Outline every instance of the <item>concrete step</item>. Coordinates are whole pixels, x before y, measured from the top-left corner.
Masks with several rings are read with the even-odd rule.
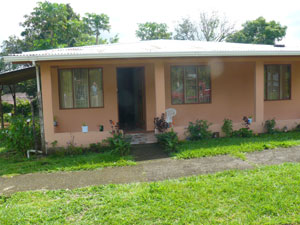
[[[157,140],[155,136],[154,132],[148,132],[146,133],[129,133],[125,134],[126,137],[130,137],[131,139],[131,143],[132,145],[143,144],[157,143]]]

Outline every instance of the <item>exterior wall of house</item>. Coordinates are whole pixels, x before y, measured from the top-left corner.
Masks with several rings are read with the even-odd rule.
[[[180,137],[184,139],[184,131],[189,122],[198,119],[205,119],[212,123],[211,130],[219,131],[225,117],[233,120],[235,129],[242,127],[241,120],[243,116],[254,116],[254,122],[250,127],[257,132],[263,132],[263,120],[277,118],[279,126],[294,127],[296,122],[300,122],[300,87],[300,61],[300,57],[282,57],[275,60],[271,57],[266,58],[248,57],[214,58],[194,58],[133,59],[86,60],[76,61],[52,61],[40,63],[44,114],[45,137],[49,147],[52,141],[58,141],[58,145],[63,146],[72,141],[78,145],[87,145],[91,143],[99,142],[110,135],[110,129],[109,120],[118,121],[118,109],[116,72],[118,67],[145,67],[146,130],[153,131],[153,118],[160,115],[167,108],[174,108],[178,111],[174,119],[174,129],[178,132]],[[82,68],[103,67],[104,108],[95,109],[59,109],[58,69],[63,68]],[[211,71],[211,103],[205,104],[193,104],[171,105],[171,92],[170,69],[171,65],[203,65],[210,65]],[[263,65],[267,63],[292,63],[292,100],[276,101],[264,101]],[[81,123],[86,123],[89,127],[89,133],[81,133]],[[53,116],[57,116],[58,127],[53,126]],[[104,125],[104,132],[99,132],[99,124]]]

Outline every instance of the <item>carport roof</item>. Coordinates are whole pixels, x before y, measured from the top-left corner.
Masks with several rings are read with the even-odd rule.
[[[36,74],[35,68],[36,67],[32,66],[30,67],[19,69],[14,70],[1,73],[0,74],[0,85],[9,85],[16,84],[20,82],[35,78]]]

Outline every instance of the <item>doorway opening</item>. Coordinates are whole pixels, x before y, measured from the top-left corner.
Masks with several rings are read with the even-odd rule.
[[[119,122],[120,128],[126,131],[141,131],[145,130],[146,126],[145,119],[145,82],[144,67],[131,67],[129,68],[117,68],[117,76],[118,98],[118,104]]]

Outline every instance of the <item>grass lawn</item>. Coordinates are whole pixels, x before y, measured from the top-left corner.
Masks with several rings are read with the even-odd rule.
[[[179,151],[173,154],[174,157],[182,159],[196,158],[208,156],[214,156],[219,155],[230,154],[238,157],[245,158],[244,153],[248,152],[261,151],[265,149],[271,149],[279,147],[289,147],[293,146],[300,145],[300,132],[287,132],[289,133],[267,134],[263,134],[250,138],[224,138],[212,139],[197,141],[185,141],[179,145]]]
[[[23,174],[37,172],[69,171],[82,170],[88,170],[106,167],[119,166],[135,165],[132,156],[121,157],[110,153],[87,153],[82,155],[68,156],[52,156],[37,158],[28,159],[22,156],[12,154],[0,148],[0,176],[7,176],[19,174]]]
[[[0,197],[0,224],[300,224],[300,164],[290,164],[274,165],[246,171],[230,171],[209,175],[204,175],[174,180],[150,183],[138,183],[122,185],[111,185],[92,187],[72,190],[20,192],[8,197]]]

